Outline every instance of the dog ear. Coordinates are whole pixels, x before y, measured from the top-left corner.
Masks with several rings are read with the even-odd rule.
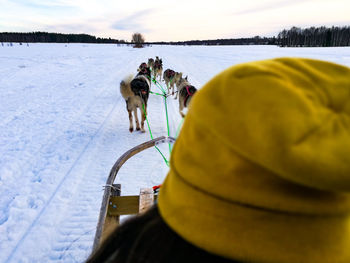
[[[186,76],[185,78],[186,82],[188,80],[188,76]]]

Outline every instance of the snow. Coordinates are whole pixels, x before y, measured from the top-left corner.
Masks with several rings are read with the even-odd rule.
[[[169,68],[183,72],[198,89],[220,71],[234,64],[255,60],[285,56],[307,57],[326,60],[350,66],[350,48],[281,48],[274,46],[156,46],[137,49],[128,46],[84,44],[38,44],[20,45],[16,43],[12,46],[0,46],[0,193],[0,262],[83,262],[91,252],[104,186],[110,170],[116,160],[129,149],[150,139],[148,128],[144,133],[127,131],[129,123],[124,101],[119,92],[119,82],[130,73],[135,73],[139,64],[157,55],[163,59],[164,69]],[[122,183],[122,195],[138,194],[141,187],[150,187],[162,183],[168,169],[160,154],[153,147],[133,157],[121,168],[115,183]],[[148,109],[150,126],[154,137],[167,135],[164,103],[162,97],[151,94]],[[178,102],[170,97],[168,101],[170,135],[175,137],[181,124],[181,117],[178,111]],[[160,145],[162,152],[169,158],[168,145]],[[154,84],[151,90],[159,92]]]

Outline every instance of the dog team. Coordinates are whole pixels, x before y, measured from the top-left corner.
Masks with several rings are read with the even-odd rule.
[[[133,115],[134,115],[136,126],[136,130],[139,131],[145,132],[144,127],[144,121],[146,120],[147,112],[147,103],[149,96],[152,81],[157,81],[158,77],[160,82],[161,80],[163,69],[162,60],[157,55],[155,59],[149,58],[147,63],[144,62],[140,64],[136,76],[130,75],[120,82],[120,91],[126,102],[126,106],[129,116],[129,120],[130,124],[129,131],[133,132],[134,128]],[[182,110],[187,107],[191,99],[197,90],[188,80],[188,77],[183,78],[182,74],[171,69],[166,69],[163,74],[163,79],[166,84],[168,92],[168,95],[176,93],[175,99],[179,98],[179,110],[181,117],[186,117]],[[137,107],[141,113],[141,125],[140,125],[137,113]],[[175,84],[177,88],[177,92],[175,92]]]

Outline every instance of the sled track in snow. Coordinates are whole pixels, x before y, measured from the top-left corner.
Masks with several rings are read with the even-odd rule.
[[[52,201],[55,197],[61,187],[67,179],[70,174],[82,157],[94,140],[95,138],[100,132],[107,121],[111,118],[112,114],[115,110],[120,102],[122,98],[119,97],[117,101],[112,108],[107,116],[97,130],[90,139],[81,152],[70,168],[63,177],[48,200],[46,202],[40,211],[32,222],[27,229],[23,235],[16,244],[8,257],[5,261],[6,262],[11,262],[11,261],[15,254],[18,249],[27,237],[31,231],[37,224],[39,220],[45,212],[50,205]]]
[[[92,238],[96,228],[96,220],[92,220],[88,212],[95,211],[96,209],[95,205],[91,205],[93,200],[78,197],[82,197],[91,196],[91,190],[94,185],[98,184],[98,180],[89,177],[89,180],[84,180],[84,187],[80,192],[75,195],[74,200],[79,201],[75,205],[73,211],[68,214],[67,221],[63,222],[54,243],[51,248],[52,249],[48,258],[50,262],[78,262],[79,259],[84,260],[88,257],[92,247]],[[81,254],[85,254],[85,258],[81,258]],[[97,208],[100,202],[96,202]],[[88,228],[88,230],[84,229]]]

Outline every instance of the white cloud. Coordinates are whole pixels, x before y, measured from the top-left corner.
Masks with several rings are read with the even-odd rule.
[[[131,34],[135,31],[141,31],[149,41],[173,41],[195,39],[207,39],[272,35],[277,34],[280,30],[294,26],[306,27],[316,25],[350,25],[350,2],[346,0],[262,0],[258,1],[234,0],[218,0],[214,1],[186,0],[171,1],[167,0],[157,0],[145,2],[140,0],[123,1],[119,0],[112,1],[108,0],[53,0],[49,1],[39,0],[0,0],[0,31],[35,31],[39,30],[48,31],[58,31],[64,33],[85,33],[103,37],[130,39]]]

